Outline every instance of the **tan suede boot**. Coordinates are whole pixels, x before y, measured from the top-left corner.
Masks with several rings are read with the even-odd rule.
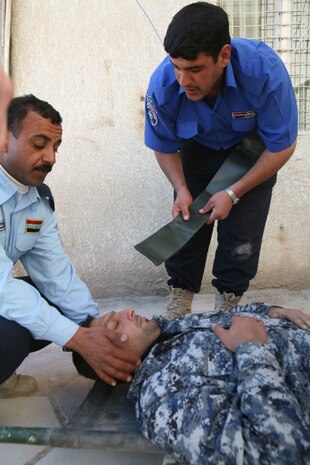
[[[171,320],[191,313],[191,308],[192,302],[194,295],[194,293],[190,291],[178,288],[174,288],[171,286],[169,286],[170,293],[168,298],[168,302],[167,309],[161,316],[167,319]]]
[[[226,312],[238,304],[241,298],[241,296],[237,296],[233,293],[229,293],[225,292],[221,293],[216,289],[215,290],[215,311],[217,312],[221,311],[222,312]]]
[[[0,384],[0,398],[10,398],[26,396],[33,394],[37,389],[37,383],[34,377],[25,375],[18,375],[14,373],[6,380]]]

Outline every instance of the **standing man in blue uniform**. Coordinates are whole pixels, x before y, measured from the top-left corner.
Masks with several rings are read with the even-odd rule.
[[[230,39],[228,17],[224,10],[217,6],[204,2],[198,2],[186,6],[175,15],[167,30],[164,46],[168,55],[157,68],[151,77],[146,98],[145,145],[154,150],[159,165],[173,186],[175,193],[175,199],[172,212],[174,218],[181,213],[185,221],[189,219],[189,205],[204,189],[231,152],[244,136],[254,131],[261,137],[266,148],[252,169],[234,184],[214,194],[200,213],[211,213],[207,222],[186,245],[165,263],[169,279],[170,298],[165,316],[171,318],[189,313],[194,293],[199,293],[214,224],[217,219],[218,245],[213,266],[216,310],[227,310],[238,302],[257,271],[262,239],[277,171],[289,160],[295,149],[297,134],[297,105],[290,78],[284,65],[275,52],[261,41],[242,39]]]
[[[101,319],[98,306],[92,298],[88,289],[78,276],[74,267],[62,247],[57,227],[55,215],[47,198],[39,195],[38,190],[55,163],[57,151],[62,141],[62,119],[59,113],[48,103],[38,99],[32,95],[12,99],[8,111],[8,137],[4,151],[0,157],[0,397],[13,397],[30,394],[36,389],[36,381],[32,376],[16,375],[15,370],[29,353],[41,349],[50,342],[73,349],[82,354],[100,378],[111,384],[115,384],[115,379],[125,380],[129,381],[139,361],[137,356],[122,347],[123,339],[115,337],[114,333],[101,327]],[[12,276],[12,267],[20,259],[29,276],[24,279],[18,279]]]

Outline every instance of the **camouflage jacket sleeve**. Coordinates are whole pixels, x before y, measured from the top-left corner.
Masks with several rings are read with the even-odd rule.
[[[310,464],[310,438],[309,425],[305,423],[306,414],[302,410],[300,404],[285,379],[284,369],[279,364],[276,357],[277,348],[272,344],[246,343],[240,345],[236,353],[236,358],[239,371],[237,387],[240,400],[240,408],[243,421],[243,435],[247,448],[247,452],[253,459],[253,463],[270,464]]]

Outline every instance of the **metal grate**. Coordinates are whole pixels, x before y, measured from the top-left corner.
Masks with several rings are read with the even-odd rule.
[[[310,4],[309,0],[218,0],[217,4],[225,9],[229,16],[232,37],[244,37],[263,40],[277,52],[285,64],[291,77],[295,91],[299,110],[299,129],[310,131]]]

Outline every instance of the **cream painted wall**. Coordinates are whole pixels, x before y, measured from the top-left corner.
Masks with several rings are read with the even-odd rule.
[[[56,199],[58,221],[64,246],[96,298],[112,296],[161,294],[166,292],[166,274],[163,266],[156,267],[136,251],[133,246],[170,220],[172,193],[168,182],[159,169],[150,150],[143,146],[143,126],[144,96],[150,74],[164,56],[163,48],[148,19],[139,5],[143,5],[162,39],[174,13],[189,2],[177,0],[169,1],[155,0],[113,2],[108,0],[13,0],[12,5],[11,66],[16,95],[31,93],[50,102],[63,116],[64,137],[57,164],[48,178]],[[309,134],[302,134],[299,139],[298,148],[293,158],[280,174],[266,231],[258,275],[251,285],[256,288],[286,286],[293,289],[310,288],[310,187]],[[203,290],[209,290],[214,243],[205,273]]]

